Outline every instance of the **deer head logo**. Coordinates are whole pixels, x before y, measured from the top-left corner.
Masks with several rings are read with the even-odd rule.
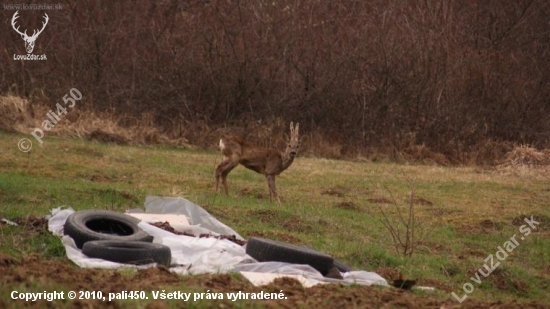
[[[27,29],[23,32],[19,31],[19,27],[16,28],[16,19],[19,18],[17,10],[13,16],[11,23],[14,30],[21,35],[21,36],[25,42],[25,47],[28,54],[32,53],[33,49],[34,49],[35,41],[41,32],[43,31],[47,24],[49,19],[48,15],[45,12],[45,22],[43,22],[43,24],[42,29],[37,32],[36,31],[38,30],[34,30],[32,36],[28,36],[26,33]]]

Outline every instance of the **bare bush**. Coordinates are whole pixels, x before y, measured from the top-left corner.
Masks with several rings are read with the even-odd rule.
[[[431,234],[435,226],[425,220],[420,220],[415,213],[415,205],[417,202],[415,195],[414,186],[411,180],[408,180],[410,190],[407,205],[401,207],[389,189],[387,191],[391,197],[391,204],[395,210],[389,211],[385,205],[379,203],[379,210],[382,215],[382,219],[379,219],[392,237],[393,245],[397,253],[410,257],[414,253],[416,248],[421,245],[423,241]]]

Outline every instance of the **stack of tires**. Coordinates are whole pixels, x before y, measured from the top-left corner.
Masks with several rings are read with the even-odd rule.
[[[86,210],[73,213],[67,219],[64,226],[64,234],[70,236],[74,241],[77,247],[88,257],[101,259],[121,263],[140,265],[154,263],[169,267],[171,263],[171,253],[170,248],[161,244],[152,243],[153,238],[138,226],[139,220],[133,217],[116,212],[101,210]],[[301,247],[286,243],[252,236],[247,242],[246,253],[260,262],[273,261],[310,265],[324,276],[334,278],[342,278],[340,273],[352,270],[342,263],[334,260],[331,256],[306,247]]]
[[[70,236],[74,241],[77,247],[87,256],[93,258],[97,258],[120,263],[139,265],[154,263],[160,264],[168,267],[171,263],[171,253],[170,248],[161,244],[152,243],[153,237],[138,227],[139,220],[130,216],[116,212],[101,210],[86,210],[73,213],[67,219],[64,226],[64,234]]]

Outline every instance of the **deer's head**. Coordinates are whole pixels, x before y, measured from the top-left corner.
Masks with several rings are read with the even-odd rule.
[[[16,19],[19,18],[18,13],[18,11],[16,11],[12,18],[12,19],[11,23],[14,30],[21,35],[21,36],[25,42],[25,48],[28,54],[32,53],[33,49],[34,49],[35,41],[39,35],[44,29],[48,22],[49,18],[47,14],[45,12],[45,17],[44,15],[45,21],[43,23],[42,29],[37,32],[37,30],[34,30],[32,36],[28,36],[26,33],[27,29],[23,32],[19,31],[19,27],[16,28]]]
[[[298,123],[294,126],[292,121],[290,124],[290,137],[287,145],[286,152],[289,153],[290,157],[294,158],[297,155],[300,144],[299,135],[299,123]]]

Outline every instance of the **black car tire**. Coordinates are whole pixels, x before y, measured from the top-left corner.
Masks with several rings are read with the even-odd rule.
[[[94,241],[89,241],[84,244],[82,248],[82,252],[89,257],[94,258],[98,258],[114,262],[129,264],[140,265],[155,263],[168,267],[171,263],[171,251],[169,247],[161,244],[138,241],[124,241],[102,240],[98,240]]]
[[[246,248],[246,253],[260,262],[269,261],[274,261],[291,263],[296,264],[305,264],[309,265],[320,272],[323,276],[326,275],[333,266],[334,261],[332,257],[324,253],[319,252],[315,250],[286,243],[257,237],[253,237],[248,240]]]
[[[85,210],[73,213],[67,219],[64,226],[64,234],[70,236],[75,242],[78,248],[82,248],[85,242],[96,240],[107,240],[136,241],[151,242],[154,238],[138,227],[139,219],[123,214],[117,212],[101,210]]]
[[[336,260],[334,260],[333,265],[335,267],[342,273],[347,272],[353,271],[353,269],[340,261]]]

